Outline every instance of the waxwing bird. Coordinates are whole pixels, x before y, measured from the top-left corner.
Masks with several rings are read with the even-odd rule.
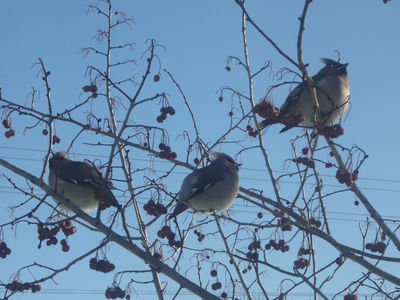
[[[312,77],[315,85],[319,108],[317,115],[317,124],[314,124],[314,107],[307,82],[302,82],[292,90],[281,107],[279,113],[274,117],[268,118],[258,123],[258,127],[260,130],[272,124],[281,123],[287,125],[279,132],[283,132],[296,126],[307,127],[314,127],[314,125],[331,126],[341,117],[348,107],[350,98],[349,84],[347,70],[348,63],[342,64],[336,61],[326,58],[321,58],[322,61],[325,65],[317,74]]]
[[[103,177],[100,171],[91,163],[82,161],[74,161],[67,158],[65,152],[58,152],[49,159],[49,166],[50,170],[49,175],[49,186],[57,192],[70,200],[76,205],[86,212],[97,209],[99,201],[106,207],[111,205],[119,208],[120,206],[118,202],[111,191],[107,182]],[[68,209],[68,208],[61,204],[61,208]]]
[[[239,164],[232,158],[225,153],[213,152],[214,159],[208,166],[195,170],[186,177],[183,181],[178,196],[178,202],[173,212],[169,217],[169,219],[177,216],[188,208],[192,209],[198,213],[210,214],[214,211],[224,211],[230,208],[236,197],[239,187],[239,179],[238,170]]]

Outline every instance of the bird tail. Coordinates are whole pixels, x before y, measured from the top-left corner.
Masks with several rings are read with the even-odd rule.
[[[269,126],[273,124],[279,123],[279,118],[277,117],[271,117],[273,118],[268,118],[263,120],[263,121],[257,123],[257,127],[260,131]]]
[[[179,201],[175,207],[174,211],[167,217],[167,220],[170,220],[174,218],[183,212],[190,207],[187,206],[187,205]]]

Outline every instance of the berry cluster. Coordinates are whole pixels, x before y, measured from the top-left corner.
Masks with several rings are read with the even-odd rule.
[[[214,283],[213,283],[211,287],[214,291],[222,288],[222,283],[218,281]]]
[[[330,138],[336,138],[344,134],[344,130],[341,126],[340,124],[335,124],[337,125],[329,126],[318,129],[318,133],[319,135],[323,135]]]
[[[365,247],[372,252],[378,252],[382,254],[384,254],[385,251],[387,246],[384,242],[376,242],[372,243],[367,243]]]
[[[248,245],[248,250],[251,251],[257,249],[261,249],[261,242],[260,240],[256,240],[252,242]]]
[[[252,250],[246,253],[247,260],[248,258],[250,261],[254,261],[258,260],[259,256],[259,255],[256,249]]]
[[[248,133],[249,136],[252,137],[257,137],[259,132],[258,132],[257,128],[256,130],[249,125],[247,125],[246,129]]]
[[[114,286],[116,287],[110,287],[106,289],[105,293],[105,297],[108,299],[112,299],[123,298],[126,296],[126,292],[122,290],[119,286]],[[127,298],[125,299],[131,299],[129,298],[131,297]]]
[[[39,245],[39,249],[41,246],[42,241],[46,240],[46,246],[55,245],[59,242],[56,236],[59,232],[61,229],[66,237],[75,233],[76,233],[77,229],[75,226],[72,226],[72,221],[70,220],[65,220],[67,221],[62,221],[57,225],[56,225],[50,229],[49,227],[42,225],[44,224],[39,223],[38,226],[37,233],[38,231],[38,238],[40,242]],[[70,250],[70,247],[65,239],[62,239],[60,243],[62,247],[62,251],[67,252]]]
[[[293,227],[287,219],[283,217],[284,215],[284,213],[280,211],[277,211],[282,217],[278,219],[277,224],[281,227],[282,231],[292,231]]]
[[[301,247],[298,252],[297,255],[300,257],[295,261],[294,262],[294,267],[297,269],[302,269],[306,268],[310,264],[308,259],[299,256],[314,254],[312,253],[314,253],[313,249],[306,249],[303,247]]]
[[[183,241],[176,241],[175,238],[176,237],[175,232],[174,234],[169,226],[163,226],[162,229],[157,232],[157,234],[159,238],[163,238],[167,237],[169,246],[173,247],[174,246],[178,248],[182,247],[183,245]]]
[[[351,187],[358,178],[358,170],[357,170],[352,173],[346,170],[337,170],[336,175],[337,180],[341,183],[343,184],[344,183],[349,187]]]
[[[294,261],[294,267],[297,269],[303,269],[307,267],[308,265],[309,267],[309,261],[307,259],[303,258],[300,258]]]
[[[9,255],[11,254],[11,249],[7,247],[7,246],[6,242],[2,241],[0,243],[0,258],[5,258]]]
[[[165,143],[160,143],[159,145],[159,149],[161,150],[158,154],[158,155],[160,158],[169,159],[176,159],[177,157],[177,156],[176,152],[172,152],[170,147],[164,144]]]
[[[194,234],[196,234],[198,238],[198,241],[201,242],[205,239],[205,235],[202,233],[196,230],[194,230]]]
[[[169,106],[165,107],[161,107],[160,112],[161,113],[156,119],[158,123],[162,123],[167,117],[168,114],[172,116],[173,115],[175,114],[175,110],[172,106]]]
[[[306,249],[303,247],[302,246],[299,250],[297,255],[300,256],[313,254],[314,252],[314,250],[312,249]]]
[[[102,259],[98,260],[96,259],[98,258],[91,258],[89,264],[90,269],[101,272],[106,273],[113,271],[115,269],[115,265],[111,263],[107,260]]]
[[[265,246],[266,251],[267,250],[269,250],[272,248],[276,250],[280,250],[282,252],[286,252],[290,250],[290,246],[286,244],[284,240],[282,240],[282,239],[277,242],[275,240],[271,239]]]
[[[32,283],[24,283],[20,281],[16,280],[11,281],[13,282],[7,284],[5,287],[8,290],[12,292],[22,292],[30,289],[32,293],[34,293],[39,291],[42,289],[41,285]]]
[[[345,295],[343,299],[346,300],[358,300],[358,296],[353,294],[348,294],[346,295]]]
[[[9,129],[5,132],[5,137],[8,138],[9,138],[15,135],[15,130],[11,128],[11,120],[7,119],[4,119],[2,122],[3,125],[5,129]]]
[[[155,203],[155,201],[151,199],[146,203],[145,203],[143,207],[146,212],[150,215],[155,216],[159,216],[167,213],[167,209],[161,202]]]
[[[314,226],[318,228],[321,227],[322,224],[320,220],[314,219],[316,218],[311,217],[310,219],[309,217],[309,221],[310,225]]]
[[[93,98],[97,98],[98,96],[97,91],[98,89],[96,85],[94,84],[90,85],[86,85],[81,89],[85,92],[89,92],[92,93],[91,97]]]
[[[255,105],[253,109],[253,113],[257,114],[261,117],[266,119],[269,118],[275,118],[279,116],[280,112],[280,110],[271,103],[273,102],[268,101],[265,97],[261,102]]]
[[[315,166],[315,162],[312,158],[304,157],[296,157],[298,158],[293,158],[292,161],[297,164],[302,164],[310,168],[314,168]]]

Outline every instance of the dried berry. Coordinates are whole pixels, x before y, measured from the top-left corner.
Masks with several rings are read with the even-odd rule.
[[[8,129],[11,128],[11,121],[8,119],[6,119],[2,121],[2,123],[4,127],[4,128]]]
[[[337,257],[335,261],[336,264],[339,265],[343,264],[343,258],[341,257]]]

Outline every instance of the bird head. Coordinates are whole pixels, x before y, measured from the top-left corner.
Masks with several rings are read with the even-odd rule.
[[[241,164],[237,163],[233,158],[226,154],[221,152],[213,152],[212,155],[214,158],[213,163],[221,163],[231,167],[237,170]]]
[[[326,64],[325,65],[318,73],[319,74],[323,74],[327,75],[331,74],[342,75],[347,75],[347,71],[346,69],[348,65],[348,63],[345,63],[343,64],[337,61],[327,58],[321,58],[321,61]]]
[[[62,151],[54,154],[49,160],[49,165],[50,169],[54,169],[59,163],[63,161],[68,160],[67,155],[67,153],[63,151]]]

